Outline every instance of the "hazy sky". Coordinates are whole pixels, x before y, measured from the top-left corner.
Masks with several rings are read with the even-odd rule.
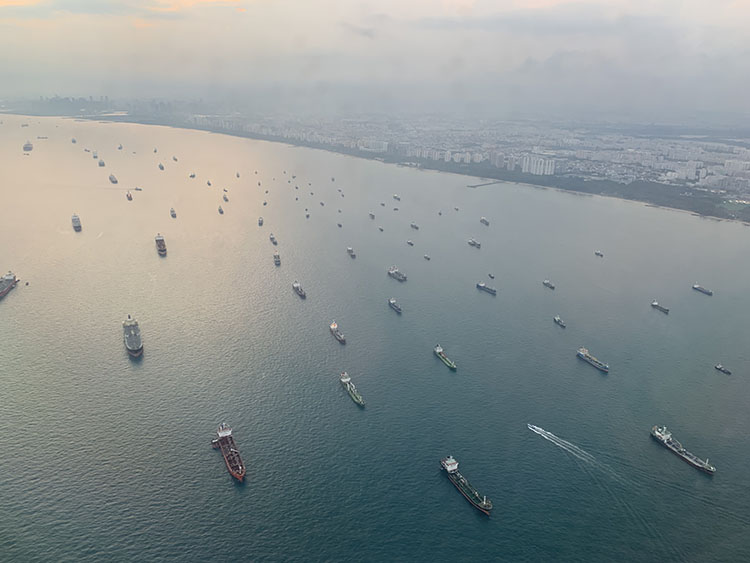
[[[389,108],[466,110],[571,113],[591,111],[649,114],[716,111],[750,113],[750,0],[368,0],[0,0],[0,97],[50,95],[157,96],[275,101],[280,108]]]

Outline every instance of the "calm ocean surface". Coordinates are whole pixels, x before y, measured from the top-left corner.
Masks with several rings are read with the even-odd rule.
[[[472,178],[409,169],[303,148],[172,128],[4,116],[0,128],[0,271],[13,270],[23,282],[0,302],[0,378],[0,561],[491,561],[750,561],[749,381],[750,363],[750,228],[632,203],[506,184],[470,189]],[[229,422],[249,471],[244,484],[234,483],[210,442],[221,421]],[[470,506],[438,468],[447,453],[459,459],[463,473],[496,507],[489,519]],[[689,450],[717,465],[713,478],[690,467],[648,437],[653,424],[666,424]],[[130,361],[123,346],[121,322],[129,312],[140,321],[146,351],[141,361]],[[346,369],[368,403],[363,411],[351,401],[337,380]],[[611,365],[605,376],[574,356],[580,345]],[[431,353],[437,342],[459,366],[453,374]],[[165,235],[169,256],[160,259],[153,243],[157,231]],[[335,318],[348,340],[339,346],[327,329]],[[395,263],[410,277],[403,285],[386,276]],[[282,266],[273,266],[270,232],[278,237]],[[526,429],[531,422],[560,438],[550,441]],[[483,280],[499,288],[495,298],[474,288]],[[290,287],[297,278],[309,296],[301,301]],[[672,310],[666,316],[648,306],[654,298]],[[399,317],[386,304],[393,295],[405,310]],[[713,298],[691,290],[696,282],[714,290]],[[84,229],[74,233],[70,219],[77,211]],[[101,169],[85,148],[96,150],[107,165]],[[728,377],[712,369],[718,361],[734,372]],[[551,322],[555,313],[568,322],[565,331]],[[465,244],[472,235],[483,244],[479,251]],[[21,151],[27,138],[35,144],[29,157]],[[556,282],[555,292],[541,286],[545,277]],[[144,188],[128,203],[126,189]]]

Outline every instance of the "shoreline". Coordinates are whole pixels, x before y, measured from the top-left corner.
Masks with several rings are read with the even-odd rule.
[[[4,114],[32,118],[53,118],[72,119],[80,122],[121,123],[130,123],[148,126],[157,126],[194,131],[200,131],[238,138],[242,138],[316,150],[408,168],[416,170],[450,174],[478,179],[480,183],[466,184],[466,188],[477,189],[505,183],[540,189],[551,189],[580,196],[598,196],[621,201],[636,203],[658,209],[687,213],[699,218],[740,224],[750,227],[750,219],[721,216],[690,208],[665,205],[642,199],[625,197],[617,194],[604,193],[538,183],[531,183],[522,179],[498,178],[481,175],[481,171],[473,172],[456,169],[445,169],[436,165],[440,162],[435,160],[436,166],[424,166],[420,163],[416,166],[385,156],[367,155],[355,150],[339,150],[335,147],[292,141],[285,138],[224,129],[201,127],[194,124],[142,119],[126,115],[93,116],[55,115],[38,115],[8,112]],[[586,178],[571,178],[582,184],[587,183]],[[665,184],[652,183],[656,186],[671,187]],[[565,178],[570,180],[570,177],[557,177],[557,179]],[[553,175],[544,178],[555,178]],[[424,164],[431,164],[430,160]]]

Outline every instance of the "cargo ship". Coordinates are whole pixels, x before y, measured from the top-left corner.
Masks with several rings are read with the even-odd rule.
[[[278,243],[273,233],[270,233],[269,238],[273,245],[277,245]]]
[[[651,436],[661,444],[685,461],[694,467],[706,473],[711,474],[715,473],[716,468],[710,464],[708,458],[704,461],[686,450],[679,441],[673,438],[671,432],[664,426],[658,426],[654,425],[651,430]]]
[[[389,298],[388,301],[389,306],[395,311],[399,314],[403,313],[402,312],[402,309],[400,305],[399,306],[395,298]]]
[[[352,247],[347,247],[347,251],[348,255],[353,259],[356,258],[356,254]]]
[[[347,372],[343,371],[340,375],[340,381],[342,385],[346,390],[354,402],[361,407],[365,407],[365,402],[361,395],[360,395]]]
[[[258,226],[263,226],[264,221],[262,215],[258,220]]]
[[[577,354],[578,357],[583,360],[605,373],[609,373],[609,366],[591,355],[587,349],[582,347],[578,349]]]
[[[375,214],[372,212],[370,212],[369,215],[370,219],[375,219]]]
[[[227,469],[232,476],[242,483],[246,473],[246,469],[232,435],[232,429],[226,423],[222,423],[218,428],[217,433],[217,438],[212,441],[212,447],[215,449],[220,449],[225,461]]]
[[[392,266],[387,270],[388,275],[399,282],[403,282],[407,281],[407,276],[400,271],[396,266]]]
[[[477,282],[476,287],[480,290],[484,291],[494,296],[495,296],[497,292],[495,288],[486,285],[485,282]]]
[[[452,456],[448,456],[440,461],[441,468],[446,471],[449,478],[454,485],[469,502],[476,508],[485,514],[489,516],[493,506],[491,501],[485,496],[482,496],[458,470],[458,463]]]
[[[155,242],[159,255],[164,256],[167,254],[167,250],[165,240],[163,236],[158,233],[155,238]]]
[[[566,324],[565,323],[559,315],[555,315],[557,316],[554,316],[553,321],[559,326],[563,328],[566,328]]]
[[[33,144],[29,141],[27,140],[25,144],[23,146],[23,151],[26,152],[30,152],[32,149],[33,151]]]
[[[98,166],[101,167],[105,167],[105,160],[104,162],[101,158],[98,162]]]
[[[143,352],[143,347],[139,325],[137,321],[129,315],[128,315],[126,320],[123,321],[123,336],[125,346],[129,355],[133,357],[140,357]]]
[[[409,240],[406,241],[407,245],[411,246],[415,246],[414,245],[413,241]]]
[[[339,329],[337,324],[334,320],[330,325],[330,330],[335,339],[342,344],[346,344],[346,339],[343,333]]]
[[[713,295],[713,291],[697,284],[694,284],[692,287],[693,289],[702,293],[706,295],[712,296]]]
[[[428,254],[424,254],[423,258],[426,260],[431,260],[431,258]]]
[[[118,181],[114,174],[110,174],[109,179],[112,184],[117,184],[118,182]]]
[[[176,218],[177,217],[176,212],[174,208],[170,208],[170,215],[172,218]]]
[[[0,278],[0,299],[12,290],[18,282],[18,280],[15,275],[10,271]]]
[[[594,252],[595,256],[604,258],[604,254],[603,252],[599,250],[595,250]]]
[[[72,216],[72,225],[75,231],[77,232],[81,231],[82,227],[80,219],[78,215],[74,213]]]
[[[419,230],[419,226],[414,222],[413,221],[410,225],[411,228],[417,230]]]
[[[299,282],[295,280],[292,285],[293,290],[298,294],[298,296],[302,298],[302,299],[306,299],[306,293]]]
[[[659,304],[658,301],[655,300],[651,302],[651,306],[655,309],[664,313],[667,314],[669,313],[669,308],[667,308]]]
[[[223,215],[224,211],[221,205],[219,205],[218,208],[218,213]]]
[[[275,251],[273,255],[274,264],[277,266],[280,266],[281,264],[280,256],[278,252],[279,251]]]
[[[132,201],[133,197],[131,192],[128,190],[126,193],[126,198],[129,200],[127,201]]]
[[[164,167],[162,163],[158,163],[160,164],[158,165],[159,169],[163,171],[164,169]]]
[[[478,249],[481,248],[481,244],[473,238],[471,238],[467,241],[469,245]]]
[[[732,372],[726,368],[720,363],[716,365],[715,364],[715,369],[727,375],[731,375]]]
[[[546,279],[542,282],[544,286],[552,290],[555,290],[555,286],[554,283],[547,279]]]
[[[484,224],[485,226],[489,226],[490,223],[489,222],[485,217],[481,217],[480,219],[480,223]]]
[[[228,196],[225,194],[222,195],[223,199],[225,202],[229,202]]]
[[[435,355],[448,367],[452,370],[455,371],[457,368],[456,364],[446,356],[442,347],[439,344],[435,346],[434,351]]]
[[[395,200],[400,201],[401,199],[401,197],[399,195],[395,194],[393,196],[394,201]]]

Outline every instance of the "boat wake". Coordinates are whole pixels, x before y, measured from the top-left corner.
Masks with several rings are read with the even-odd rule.
[[[527,427],[532,431],[561,448],[581,461],[596,465],[598,463],[595,457],[579,447],[537,426],[531,424],[527,424]]]

